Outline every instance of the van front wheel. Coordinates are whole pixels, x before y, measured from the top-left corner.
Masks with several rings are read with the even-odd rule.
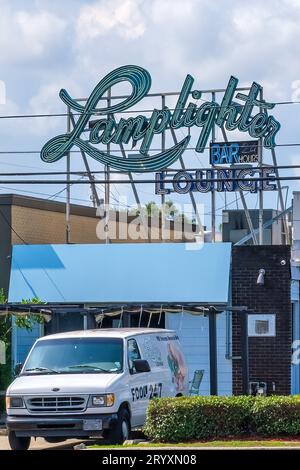
[[[28,450],[28,449],[30,445],[31,438],[29,437],[17,437],[14,431],[10,431],[8,435],[8,438],[10,446],[12,450]]]
[[[126,409],[121,409],[118,414],[118,419],[116,424],[114,428],[109,431],[108,437],[109,441],[113,444],[121,444],[129,438],[130,430],[130,421],[129,414]]]

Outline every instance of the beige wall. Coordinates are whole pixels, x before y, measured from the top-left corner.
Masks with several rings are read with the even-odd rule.
[[[12,226],[17,233],[29,244],[61,244],[66,242],[66,237],[65,214],[63,213],[18,206],[12,206]],[[99,243],[96,233],[96,227],[99,219],[90,217],[75,215],[71,215],[71,242],[76,243]],[[12,244],[23,244],[22,240],[12,231]]]
[[[22,238],[26,243],[33,244],[61,244],[66,243],[65,213],[27,207],[12,205],[12,227],[13,227],[11,244],[23,244]],[[111,242],[123,243],[158,242],[162,242],[162,230],[157,226],[152,227],[150,232],[145,226],[141,226],[137,229],[137,222],[132,222],[132,217],[129,224],[120,221],[114,222],[110,219],[109,226],[109,232],[111,235]],[[100,221],[100,218],[72,214],[70,218],[71,222],[71,243],[105,243],[105,234],[103,229],[105,224],[104,220]],[[180,224],[175,230],[171,228],[165,232],[165,241],[177,242],[184,241],[194,241],[194,236],[191,225],[187,225],[186,235],[183,236]]]

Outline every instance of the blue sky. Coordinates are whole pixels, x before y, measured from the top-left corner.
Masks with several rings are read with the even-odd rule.
[[[270,0],[245,2],[241,0],[112,0],[36,0],[18,1],[0,0],[0,78],[6,86],[6,104],[0,104],[0,115],[52,113],[64,111],[64,107],[58,96],[60,88],[66,88],[72,97],[88,96],[98,81],[109,71],[121,65],[134,64],[145,67],[152,75],[152,91],[180,91],[187,72],[195,77],[195,86],[201,89],[226,87],[230,75],[238,76],[241,85],[250,85],[253,80],[263,85],[266,101],[300,100],[300,71],[299,54],[300,32],[300,0]],[[39,150],[48,139],[65,131],[66,123],[62,117],[18,120],[0,119],[0,151]],[[277,139],[278,143],[300,142],[300,105],[277,106],[273,113],[283,126]],[[38,153],[31,155],[0,154],[1,172],[59,169],[65,168],[62,161],[51,166],[41,162]],[[279,164],[300,163],[298,147],[280,147],[277,151]],[[17,187],[24,192],[31,191],[46,197],[60,191],[62,187],[41,185]],[[88,203],[90,195],[88,186],[72,188],[73,202]],[[208,155],[199,154],[186,156],[187,164],[208,166]],[[129,186],[113,186],[114,202],[124,193],[134,202]],[[143,202],[155,199],[153,184],[140,189]],[[266,205],[276,207],[276,195],[266,195]],[[0,193],[13,192],[16,186],[1,184]],[[198,202],[204,202],[209,213],[209,198],[196,194]],[[257,202],[256,196],[248,196],[249,204],[254,208]],[[300,189],[300,183],[292,183],[289,191]],[[176,202],[183,202],[182,196],[178,195],[171,198]],[[217,207],[222,207],[224,200],[220,194]],[[91,162],[92,169],[101,169],[95,162]],[[77,160],[73,168],[84,168]],[[266,150],[265,160],[270,162],[270,155]],[[63,191],[56,200],[63,200]]]

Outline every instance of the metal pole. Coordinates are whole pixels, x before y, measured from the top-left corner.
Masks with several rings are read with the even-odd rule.
[[[257,240],[256,233],[255,233],[251,218],[247,205],[244,195],[242,190],[240,188],[239,192],[246,218],[253,242],[254,245],[258,245]],[[221,129],[222,131],[224,142],[228,142],[228,141],[225,129],[222,127]],[[225,194],[226,196],[226,192],[225,190]],[[226,207],[226,202],[225,205]]]
[[[278,192],[279,198],[280,208],[282,212],[285,210],[286,206],[285,201],[284,203],[282,189],[280,180],[277,181]],[[283,224],[285,236],[285,243],[288,244],[289,242],[289,232],[287,220],[287,216],[283,216]],[[275,150],[274,148],[271,148],[271,151],[274,168],[274,171],[277,177],[279,177],[279,171],[277,167],[277,160]]]
[[[165,241],[164,236],[165,225],[164,221],[165,215],[165,196],[163,193],[161,196],[161,241],[163,242]],[[161,135],[161,140],[162,152],[166,151],[165,150],[165,131],[163,131]],[[164,108],[166,104],[166,100],[164,95],[161,96],[162,109],[164,109]]]
[[[128,175],[132,189],[135,199],[136,202],[139,208],[141,207],[140,199],[135,185],[133,177],[131,172],[128,172]],[[124,158],[128,158],[126,156],[126,153],[124,147],[122,143],[119,144],[121,152]]]
[[[128,175],[133,192],[137,206],[140,211],[140,214],[141,220],[148,235],[149,242],[151,242],[151,230],[148,225],[148,218],[144,216],[141,203],[140,200],[134,180],[131,172],[129,172]],[[124,147],[122,143],[118,144],[120,145],[121,152],[124,158],[127,158],[126,153]]]
[[[262,186],[260,183],[259,194],[259,245],[263,245],[263,191]],[[262,167],[263,165],[263,150],[262,143],[263,145],[263,140],[261,137],[259,140],[259,166]],[[260,92],[260,101],[263,101],[263,89],[261,89]],[[264,112],[262,108],[260,108],[260,112]]]
[[[216,317],[216,312],[210,310],[209,315],[209,349],[210,371],[210,395],[218,395],[218,389],[217,366],[217,340]]]
[[[199,230],[203,236],[204,238],[204,230],[200,216],[197,209],[197,206],[195,198],[192,192],[189,193],[189,194],[195,214],[198,226],[199,226]],[[174,142],[177,146],[178,141],[174,129],[171,128],[171,132],[173,139]],[[180,156],[179,159],[180,164],[182,169],[185,170],[186,168],[182,156]]]
[[[66,190],[66,243],[69,244],[71,243],[71,234],[70,213],[70,201],[71,197],[70,190],[71,192],[70,177],[70,152],[68,152],[66,158],[67,185]],[[70,107],[67,107],[67,133],[71,133],[71,119],[70,114],[71,112]]]
[[[93,199],[94,206],[99,207],[100,205],[100,199],[98,195],[95,183],[93,182],[94,178],[94,177],[91,172],[88,161],[86,157],[85,152],[80,149],[80,151],[89,178],[91,190],[92,191]],[[75,121],[74,117],[72,113],[70,113],[71,122],[74,129],[75,125]]]
[[[249,395],[249,363],[248,340],[248,313],[245,311],[241,313],[241,341],[242,363],[242,391],[243,395]]]
[[[246,217],[247,221],[250,231],[253,242],[254,245],[258,245],[256,234],[253,226],[251,218],[246,202],[242,189],[239,192],[241,200]]]
[[[216,234],[216,196],[214,188],[212,188],[211,195],[211,222],[212,240],[210,240],[214,243],[215,242]],[[215,142],[216,138],[215,133],[215,124],[213,124],[212,129],[212,142]],[[216,96],[215,92],[212,92],[212,102],[215,102]]]
[[[106,244],[110,243],[109,236],[109,226],[108,228],[109,222],[110,200],[110,170],[109,165],[105,165],[105,174],[107,182],[105,185],[105,231],[106,229],[105,242]],[[107,95],[107,106],[110,107],[111,105],[111,90],[109,87]],[[107,153],[110,154],[110,145],[108,142],[107,147]]]

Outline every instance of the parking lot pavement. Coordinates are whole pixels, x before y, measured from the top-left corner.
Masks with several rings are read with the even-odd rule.
[[[42,438],[37,438],[36,440],[34,439],[31,440],[30,450],[72,450],[74,446],[78,444],[83,441],[75,439],[65,441],[65,442],[53,444],[48,443]],[[10,446],[9,445],[7,436],[0,436],[0,450],[10,450]]]

